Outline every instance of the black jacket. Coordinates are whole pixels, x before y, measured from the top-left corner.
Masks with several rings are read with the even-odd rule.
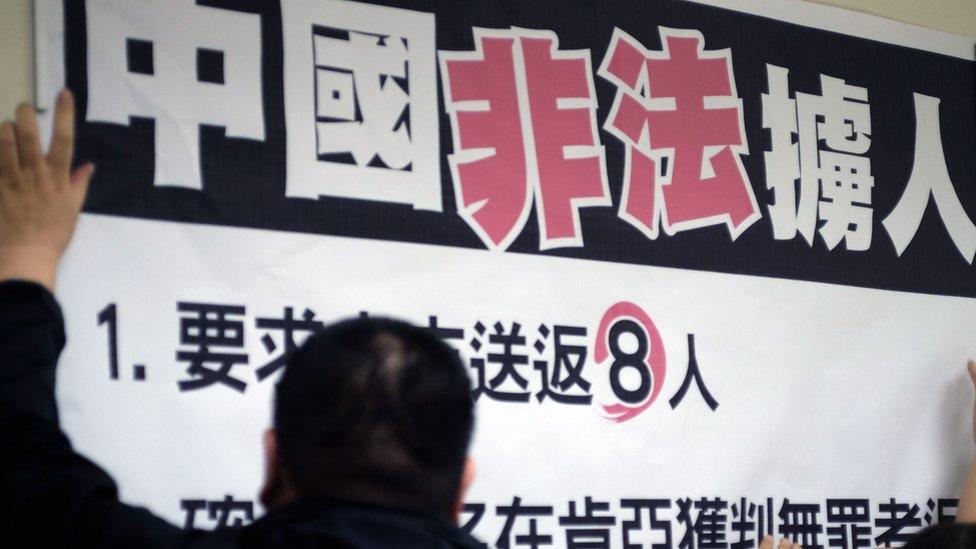
[[[0,547],[41,549],[51,547],[136,548],[308,548],[329,547],[464,548],[485,547],[456,527],[439,518],[372,506],[331,502],[299,501],[274,511],[243,529],[212,532],[182,530],[145,510],[120,503],[114,481],[104,470],[74,451],[60,428],[54,390],[56,364],[65,341],[62,313],[52,294],[38,284],[16,282],[0,282]]]

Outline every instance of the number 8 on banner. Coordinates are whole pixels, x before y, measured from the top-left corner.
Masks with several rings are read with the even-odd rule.
[[[634,418],[653,404],[662,390],[666,373],[666,355],[662,339],[654,323],[643,309],[631,302],[618,302],[610,307],[602,317],[594,344],[594,358],[598,364],[609,363],[609,385],[616,402],[601,405],[603,416],[617,424]],[[635,373],[639,379],[639,385],[626,387],[623,378],[631,378]],[[624,345],[624,338],[628,335],[636,341],[636,345]]]

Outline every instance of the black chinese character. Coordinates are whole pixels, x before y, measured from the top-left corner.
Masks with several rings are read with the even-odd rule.
[[[218,383],[242,393],[246,390],[246,382],[231,376],[231,370],[235,365],[248,363],[247,353],[217,352],[212,351],[211,347],[223,347],[239,350],[244,350],[244,322],[242,318],[230,318],[234,316],[244,316],[245,307],[212,304],[179,302],[177,306],[178,313],[191,313],[191,316],[180,316],[180,345],[197,347],[192,351],[178,350],[176,354],[177,361],[190,363],[185,372],[192,378],[178,382],[179,391],[187,391],[199,389]]]
[[[433,332],[433,334],[453,347],[456,346],[451,342],[460,341],[464,339],[464,330],[461,328],[448,328],[439,325],[438,318],[435,314],[428,316],[428,324],[427,328]]]
[[[696,545],[699,549],[725,549],[728,545],[725,535],[728,518],[726,512],[728,502],[719,498],[709,499],[704,497],[698,500],[693,501],[687,498],[677,500],[679,511],[677,520],[685,526],[685,532],[679,543],[679,548],[695,549]],[[697,512],[696,517],[692,521],[691,510],[693,506]]]
[[[482,393],[494,400],[513,402],[528,402],[530,398],[530,391],[508,391],[502,390],[498,388],[510,378],[521,389],[527,388],[528,382],[517,370],[517,366],[528,364],[528,356],[523,353],[517,353],[516,348],[525,347],[526,339],[520,333],[521,327],[519,323],[512,323],[512,329],[509,333],[505,333],[503,324],[497,321],[494,325],[494,333],[489,335],[489,344],[502,347],[498,352],[487,352],[487,363],[495,365],[499,367],[496,375],[486,382],[488,376],[486,371],[487,365],[485,360],[481,358],[471,358],[471,367],[477,371],[476,386],[472,391],[472,395],[476,400]],[[471,342],[472,349],[479,351],[482,345],[477,336]],[[485,328],[479,321],[474,328],[479,335],[484,335]]]
[[[197,512],[205,510],[207,507],[207,501],[200,499],[185,499],[181,501],[180,505],[185,514],[183,529],[190,530],[196,528],[196,518]]]
[[[571,500],[568,504],[568,511],[567,515],[559,517],[559,526],[566,526],[566,537],[567,549],[610,549],[610,527],[616,524],[616,517],[606,514],[598,517],[597,513],[607,513],[609,509],[609,502],[594,502],[592,497],[588,496],[584,498],[584,514],[578,514],[576,502]]]
[[[187,499],[181,500],[181,509],[185,512],[184,529],[190,530],[198,527],[196,521],[197,513],[206,510],[208,517],[213,523],[213,527],[218,529],[230,527],[239,528],[254,521],[253,502],[246,500],[235,500],[231,495],[227,495],[221,500],[209,501],[202,499]]]
[[[672,545],[671,520],[667,519],[662,519],[657,516],[657,511],[661,509],[670,509],[672,504],[670,499],[621,499],[621,509],[633,509],[633,519],[621,521],[621,525],[624,549],[640,549],[644,546],[639,543],[631,543],[631,532],[644,530],[642,522],[642,510],[647,509],[649,521],[646,530],[652,532],[656,531],[663,532],[664,541],[660,543],[655,542],[651,544],[651,549],[670,549]]]
[[[523,546],[535,549],[544,545],[552,545],[552,536],[547,534],[539,534],[537,527],[538,519],[533,517],[552,516],[553,512],[552,506],[522,506],[520,497],[514,496],[512,505],[496,507],[496,514],[500,516],[505,515],[505,523],[502,531],[496,542],[497,549],[510,549],[512,532],[517,518],[522,517],[529,517],[529,531],[525,534],[516,534],[514,540],[515,546]]]
[[[762,533],[757,527],[757,516],[761,523],[763,513],[762,508],[742,497],[739,503],[731,504],[731,517],[730,528],[733,538],[730,542],[730,549],[744,549],[756,547]]]
[[[918,515],[920,510],[917,505],[910,505],[896,502],[892,497],[889,502],[879,504],[879,512],[875,522],[875,528],[883,528],[887,529],[875,538],[875,543],[879,545],[888,546],[895,544],[901,545],[909,541],[921,526],[921,519]],[[912,531],[905,532],[905,528]]]
[[[532,365],[540,373],[541,389],[535,394],[539,402],[543,401],[547,396],[556,402],[567,404],[589,405],[593,399],[589,392],[591,384],[582,377],[582,370],[586,362],[587,354],[587,345],[572,344],[565,342],[564,337],[586,337],[587,332],[585,327],[555,325],[552,330],[554,349],[551,377],[549,373],[549,363],[545,360],[535,360]],[[550,334],[549,327],[540,324],[539,331],[540,338],[533,344],[540,354],[545,350],[545,340]],[[579,388],[577,392],[569,392],[574,388]]]
[[[716,410],[719,404],[712,395],[705,384],[698,365],[695,350],[695,338],[694,334],[688,334],[689,357],[689,361],[684,380],[681,386],[675,395],[669,401],[673,410],[684,398],[693,380],[706,403],[712,411]]]
[[[324,327],[323,323],[315,318],[315,313],[306,307],[301,318],[294,318],[293,307],[285,307],[283,318],[256,318],[256,327],[269,331],[261,337],[262,344],[269,355],[274,353],[280,348],[269,332],[276,331],[281,331],[284,348],[278,356],[256,370],[256,374],[259,381],[263,380],[285,366],[288,356],[297,349],[298,344],[295,340],[295,334],[304,332],[306,336]]]
[[[779,531],[780,535],[789,539],[807,549],[823,549],[823,545],[819,543],[819,537],[823,532],[823,526],[819,520],[821,509],[820,504],[793,504],[789,499],[785,499],[778,514],[780,520]]]
[[[951,499],[941,498],[934,500],[930,498],[927,502],[928,511],[924,517],[926,525],[930,525],[934,522],[939,524],[955,522],[958,506],[958,499]]]
[[[245,500],[240,501],[234,500],[232,496],[226,495],[223,500],[211,501],[208,502],[208,514],[210,519],[216,523],[216,528],[219,529],[228,527],[239,528],[254,521],[253,506],[253,502]],[[234,518],[234,514],[240,515]]]
[[[826,499],[826,506],[828,547],[835,547],[845,549],[855,549],[871,547],[871,531],[870,504],[867,499]]]
[[[462,513],[471,513],[471,517],[461,525],[461,529],[466,533],[473,536],[474,530],[480,522],[485,513],[486,505],[482,503],[465,503],[462,508]],[[487,549],[488,545],[485,543],[479,542],[479,546]]]

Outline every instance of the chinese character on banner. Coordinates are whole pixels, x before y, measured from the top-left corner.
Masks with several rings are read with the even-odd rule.
[[[197,518],[198,512],[207,510],[207,500],[203,499],[184,499],[180,501],[181,509],[184,513],[184,519],[183,528],[186,530],[192,530],[198,527]]]
[[[643,547],[662,548],[672,548],[672,540],[671,517],[665,518],[658,515],[658,511],[666,511],[670,514],[672,503],[670,499],[622,499],[620,503],[622,510],[629,509],[633,511],[630,519],[621,521],[621,533],[624,549],[638,549]],[[649,520],[645,523],[642,518],[646,514]],[[642,513],[644,509],[648,513]]]
[[[705,384],[697,359],[695,348],[695,338],[694,334],[688,334],[688,352],[689,360],[685,378],[675,395],[670,399],[669,403],[674,410],[684,399],[693,382],[705,402],[713,412],[718,408],[719,404]]]
[[[712,549],[727,548],[726,531],[728,523],[728,517],[727,512],[728,502],[719,498],[711,499],[704,497],[697,500],[686,498],[677,500],[679,511],[677,519],[684,526],[685,532],[677,546],[682,549]],[[692,516],[692,507],[696,512],[696,516]]]
[[[166,2],[133,2],[126,0],[103,0],[86,4],[88,72],[88,91],[86,120],[128,126],[131,118],[152,118],[155,129],[155,185],[182,187],[201,190],[203,186],[200,157],[200,125],[223,126],[227,137],[265,140],[260,59],[262,55],[261,19],[258,15],[199,5],[193,0],[174,0]]]
[[[880,503],[874,524],[875,529],[882,529],[881,533],[874,538],[874,543],[878,545],[888,547],[894,544],[904,544],[911,540],[921,528],[922,520],[919,515],[920,509],[918,505],[898,502],[892,497],[888,502]]]
[[[186,372],[191,378],[178,381],[179,391],[188,391],[200,389],[219,383],[241,393],[246,390],[246,382],[232,376],[231,372],[234,366],[248,364],[249,359],[244,347],[244,307],[214,304],[178,302],[177,310],[185,316],[180,316],[180,345],[195,347],[191,350],[177,350],[176,357],[177,361],[189,363]],[[214,346],[224,348],[219,350],[214,350]]]
[[[871,539],[872,525],[870,514],[870,502],[866,499],[827,499],[826,504],[828,547],[843,549],[856,549],[869,548],[874,546]]]
[[[314,46],[317,153],[322,160],[332,157],[333,161],[340,162],[342,153],[351,156],[351,164],[364,167],[370,165],[395,170],[409,170],[411,155],[408,123],[409,105],[407,70],[407,39],[325,27],[313,28]]]
[[[762,95],[763,127],[770,130],[772,148],[765,152],[767,185],[774,193],[774,202],[768,208],[776,240],[794,239],[798,231],[811,247],[818,223],[822,221],[819,232],[827,248],[833,250],[843,239],[847,250],[864,251],[870,247],[872,239],[872,189],[874,185],[870,160],[866,155],[871,145],[871,120],[867,89],[846,84],[844,80],[820,74],[821,96],[797,92],[793,100],[790,95],[787,69],[767,64],[768,93]],[[826,148],[819,147],[822,140]]]
[[[824,549],[818,538],[823,534],[823,526],[820,521],[821,506],[817,504],[801,504],[793,503],[788,499],[784,499],[778,515],[780,522],[778,529],[780,535],[791,540],[805,548],[814,549]]]
[[[729,543],[729,549],[751,549],[757,546],[766,533],[763,523],[764,516],[763,505],[759,505],[742,497],[738,502],[732,503],[730,507],[731,513],[729,524],[731,536]]]
[[[513,547],[527,547],[534,549],[544,546],[553,544],[553,536],[540,531],[538,527],[539,518],[552,517],[553,513],[553,506],[533,506],[523,505],[521,497],[515,496],[511,505],[501,505],[496,507],[496,515],[505,518],[504,526],[495,544],[498,549],[509,549]],[[528,529],[524,532],[519,526],[519,518],[526,519]]]
[[[264,348],[273,358],[267,363],[256,369],[257,380],[262,381],[284,367],[290,354],[294,352],[302,341],[308,336],[324,327],[323,323],[315,318],[316,314],[310,309],[306,308],[300,318],[295,318],[293,307],[284,307],[283,318],[256,318],[256,327],[266,331],[260,340]],[[281,332],[281,344],[279,345],[271,335],[275,332]],[[296,334],[302,334],[300,341],[296,341]]]
[[[955,521],[958,510],[959,499],[947,498],[930,499],[927,502],[928,510],[923,517],[926,525],[930,525],[934,523],[950,523]]]
[[[540,249],[583,245],[579,214],[582,207],[611,205],[603,149],[599,140],[595,113],[597,108],[589,50],[559,51],[557,36],[553,32],[521,29],[495,30],[474,29],[475,52],[439,52],[445,99],[452,126],[454,151],[449,157],[459,214],[468,223],[488,248],[504,250],[518,237],[526,223],[533,203],[538,221]]]
[[[483,503],[465,503],[462,508],[461,513],[463,514],[470,513],[470,517],[461,520],[460,526],[462,531],[477,538],[481,538],[475,531],[485,514],[487,506]],[[478,546],[487,549],[488,545],[480,541]]]
[[[652,52],[619,28],[615,28],[611,43],[598,73],[617,88],[617,94],[604,128],[625,144],[626,151],[623,188],[619,216],[633,225],[649,238],[656,238],[661,224],[667,234],[725,223],[733,240],[762,216],[740,157],[749,153],[745,135],[741,100],[737,94],[732,69],[731,50],[704,50],[705,38],[699,31],[660,28],[661,50]]]
[[[254,509],[253,501],[247,500],[236,500],[230,495],[226,495],[222,500],[186,499],[181,500],[181,508],[184,513],[184,529],[189,530],[200,527],[196,520],[197,512],[206,511],[214,529],[239,528],[254,521]]]
[[[487,335],[489,345],[485,346],[480,338],[487,333],[487,329],[479,320],[474,327],[475,334],[470,343],[472,350],[476,353],[486,346],[487,360],[479,356],[470,358],[470,367],[476,371],[475,380],[472,396],[476,401],[483,393],[492,400],[525,403],[529,402],[531,394],[528,388],[528,381],[519,371],[519,367],[523,368],[528,365],[529,359],[525,351],[526,339],[521,332],[521,324],[513,322],[510,330],[506,330],[503,323],[497,321],[493,326],[494,332]],[[489,365],[494,373],[489,375]]]
[[[427,327],[433,334],[446,343],[448,343],[457,353],[457,348],[458,344],[463,342],[464,336],[464,328],[454,328],[440,325],[438,316],[429,314]]]
[[[419,209],[441,211],[441,198],[434,14],[337,0],[290,0],[282,3],[284,51],[284,80],[287,140],[286,195],[314,199],[325,196],[407,204]]]
[[[556,325],[551,328],[542,323],[537,330],[537,338],[533,346],[540,354],[546,351],[548,338],[552,334],[553,346],[552,353],[553,359],[551,363],[545,359],[533,361],[533,366],[540,374],[540,389],[535,396],[540,403],[547,397],[556,403],[575,405],[588,405],[592,402],[591,385],[582,375],[588,354],[584,339],[588,333],[585,327]]]
[[[914,238],[931,199],[953,243],[970,265],[976,256],[976,227],[965,210],[956,192],[949,174],[942,142],[939,106],[940,99],[916,93],[914,97],[916,119],[914,160],[910,177],[903,194],[893,211],[882,222],[892,240],[898,255],[902,254]]]
[[[584,508],[582,513],[578,513],[577,502],[569,501],[567,514],[559,517],[558,521],[559,525],[565,528],[566,549],[611,549],[611,529],[616,523],[616,518],[609,512],[610,506],[609,502],[594,501],[592,497],[586,496],[584,500]]]

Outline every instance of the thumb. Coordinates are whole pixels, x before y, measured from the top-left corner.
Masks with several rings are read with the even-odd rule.
[[[95,165],[89,162],[81,166],[74,170],[70,177],[70,190],[75,195],[79,208],[84,201],[91,179],[95,171]],[[972,366],[976,369],[976,363]]]
[[[967,364],[967,369],[974,387],[976,387],[976,361],[970,359]],[[973,433],[974,441],[976,441],[976,402],[974,402],[973,417]]]

